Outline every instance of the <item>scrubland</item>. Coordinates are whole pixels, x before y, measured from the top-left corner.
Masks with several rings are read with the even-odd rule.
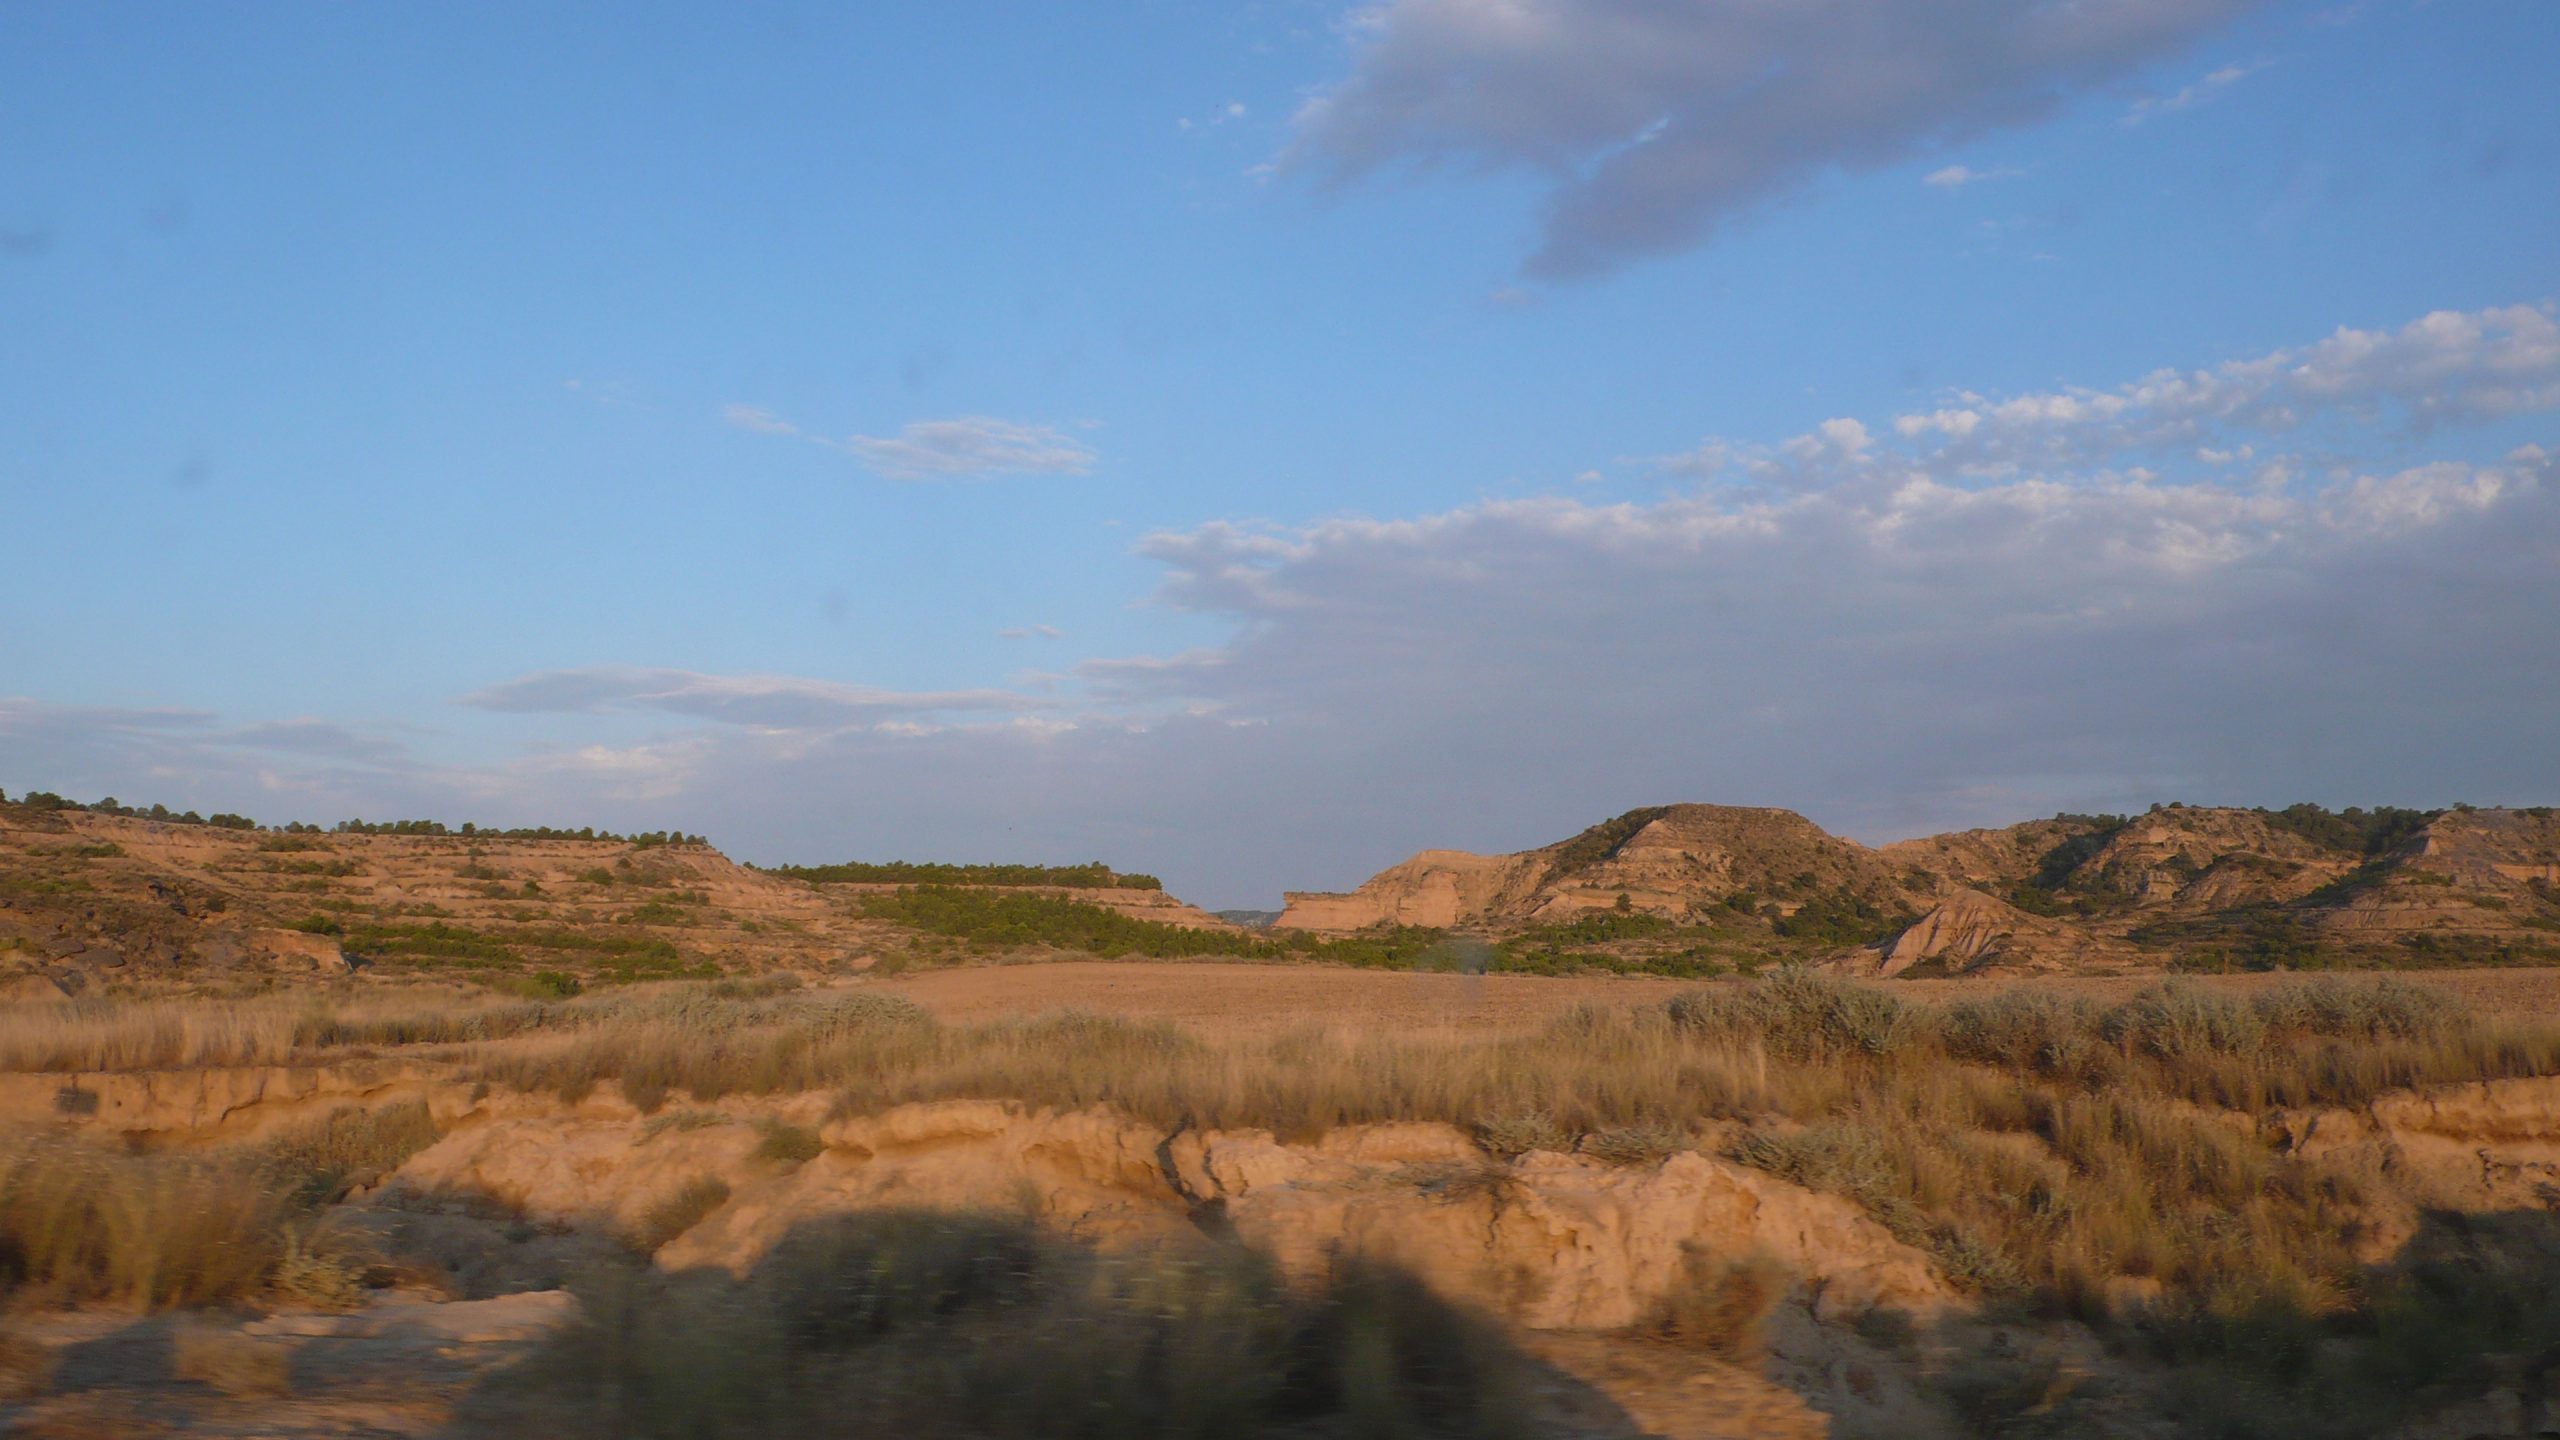
[[[1575,1006],[1540,1025],[1477,1033],[1318,1023],[1229,1033],[1083,1010],[949,1023],[874,984],[811,989],[786,981],[649,986],[549,1002],[454,989],[350,988],[324,995],[98,998],[0,1011],[0,1070],[72,1075],[223,1066],[423,1064],[451,1085],[581,1098],[609,1083],[645,1113],[736,1097],[824,1093],[845,1117],[921,1101],[992,1099],[1216,1131],[1267,1129],[1285,1141],[1385,1121],[1442,1121],[1475,1136],[1489,1171],[1534,1150],[1640,1168],[1695,1149],[1852,1202],[1934,1261],[1983,1313],[2095,1333],[2198,1434],[2357,1434],[2451,1384],[2488,1384],[2495,1357],[2560,1344],[2560,1256],[2540,1215],[2452,1218],[2423,1185],[2364,1154],[2305,1149],[2305,1120],[2448,1085],[2560,1075],[2560,1024],[2472,1013],[2438,992],[2388,978],[2298,980],[2237,993],[2172,980],[2105,1003],[2024,987],[1930,1003],[1807,972]],[[827,1253],[746,1282],[595,1280],[583,1321],[487,1400],[528,1432],[547,1416],[604,1404],[630,1434],[767,1434],[871,1394],[912,1433],[1350,1433],[1490,1433],[1502,1406],[1499,1334],[1381,1270],[1346,1271],[1330,1290],[1294,1291],[1231,1249],[1137,1261],[981,1219],[866,1219]],[[143,1308],[238,1302],[345,1303],[380,1264],[331,1226],[332,1203],[436,1138],[423,1105],[346,1113],[255,1145],[119,1154],[69,1135],[15,1144],[0,1163],[0,1276],[14,1303],[99,1302]],[[1741,1354],[1777,1283],[1738,1259],[1703,1276],[1657,1331]],[[1958,1365],[1937,1377],[1985,1433],[2036,1433],[2035,1402]],[[742,1391],[703,1399],[682,1379],[709,1364]],[[775,1163],[806,1159],[814,1136],[775,1129]]]

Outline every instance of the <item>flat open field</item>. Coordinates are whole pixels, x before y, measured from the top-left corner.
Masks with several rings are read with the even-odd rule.
[[[1651,977],[1556,978],[1515,975],[1474,976],[1245,963],[1072,961],[933,970],[875,983],[912,999],[947,1021],[965,1022],[1069,1008],[1164,1019],[1217,1031],[1272,1032],[1313,1025],[1412,1031],[1483,1032],[1531,1028],[1584,1001],[1619,1007],[1657,1002],[1698,982]],[[2560,1018],[2560,969],[2537,968],[2395,972],[2398,979],[2448,994],[2485,1018]],[[1904,1000],[1945,1001],[2024,985],[2109,1004],[2161,980],[2157,974],[2099,977],[2044,976],[1877,982]],[[2207,990],[2246,995],[2299,978],[2278,973],[2180,977]]]

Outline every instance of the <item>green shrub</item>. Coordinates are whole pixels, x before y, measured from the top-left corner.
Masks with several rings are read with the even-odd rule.
[[[1746,986],[1687,991],[1667,1003],[1667,1012],[1674,1025],[1703,1036],[1730,1041],[1758,1041],[1774,1055],[1797,1059],[1849,1056],[1882,1057],[1925,1037],[1909,1008],[1883,991],[1799,967],[1784,967]]]
[[[2265,1034],[2266,1022],[2257,1009],[2244,1001],[2212,993],[2192,985],[2173,981],[2148,988],[2135,997],[2105,1011],[2098,1022],[2102,1036],[2131,1050],[2173,1063],[2244,1051],[2256,1045]]]

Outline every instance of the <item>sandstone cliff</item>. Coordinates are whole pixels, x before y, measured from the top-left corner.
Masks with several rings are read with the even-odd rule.
[[[1829,834],[1791,810],[1684,803],[1629,812],[1554,845],[1515,854],[1489,856],[1451,850],[1428,850],[1344,894],[1293,892],[1275,928],[1345,932],[1383,923],[1452,926],[1489,923],[1568,920],[1591,912],[1625,910],[1677,920],[1736,896],[1775,897],[1806,893],[1847,893],[1873,900],[1904,900],[1913,890],[1876,851]]]
[[[1818,958],[1843,969],[1883,975],[1969,973],[1981,969],[2122,969],[2186,959],[2233,965],[2293,964],[2314,956],[2349,961],[2560,962],[2560,822],[2550,810],[2336,811],[2297,806],[2284,812],[2168,805],[2134,817],[2069,816],[1864,847],[1784,810],[1676,804],[1630,812],[1556,844],[1506,855],[1427,850],[1346,893],[1294,893],[1276,927],[1331,935],[1396,924],[1518,935],[1614,911],[1684,927],[1651,949],[1674,954],[1692,933],[1699,947],[1761,960]]]

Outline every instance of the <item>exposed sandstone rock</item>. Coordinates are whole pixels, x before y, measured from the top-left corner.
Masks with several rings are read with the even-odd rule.
[[[0,1124],[68,1124],[121,1136],[130,1143],[155,1146],[255,1140],[353,1105],[375,1106],[430,1096],[441,1074],[416,1063],[366,1063],[319,1067],[249,1067],[98,1073],[0,1073]]]
[[[824,1153],[790,1167],[752,1159],[757,1133],[743,1121],[771,1104],[723,1105],[721,1124],[649,1127],[607,1098],[578,1105],[513,1096],[456,1113],[457,1130],[403,1166],[385,1194],[460,1193],[484,1197],[532,1216],[632,1230],[654,1205],[705,1174],[729,1184],[728,1200],[657,1253],[663,1267],[750,1270],[797,1224],[888,1206],[1020,1209],[1072,1235],[1119,1243],[1172,1235],[1208,1216],[1294,1270],[1317,1270],[1345,1253],[1396,1261],[1441,1287],[1543,1328],[1608,1328],[1638,1323],[1680,1277],[1685,1247],[1770,1255],[1815,1281],[1825,1314],[1854,1314],[1878,1306],[1932,1314],[1955,1298],[1931,1264],[1849,1204],[1695,1152],[1649,1167],[1612,1168],[1581,1157],[1535,1154],[1497,1166],[1450,1126],[1405,1124],[1339,1130],[1310,1145],[1281,1145],[1264,1131],[1168,1133],[1113,1116],[979,1101],[915,1105],[823,1126]]]
[[[2358,858],[2318,845],[2246,810],[2182,806],[2161,809],[2133,819],[2071,873],[2071,884],[2084,890],[2129,897],[2140,907],[2192,911],[2299,898],[2354,869]]]
[[[59,1003],[70,998],[70,992],[53,976],[39,972],[19,975],[0,981],[0,1003],[27,1005],[38,1005]]]
[[[1348,893],[1292,892],[1285,896],[1285,908],[1272,928],[1344,933],[1382,924],[1446,927],[1531,904],[1536,882],[1546,866],[1535,854],[1489,856],[1454,850],[1426,850]]]
[[[1889,941],[1851,951],[1832,962],[1834,968],[1888,979],[1909,973],[1964,974],[1988,968],[2050,970],[2139,961],[2139,955],[2129,946],[2101,938],[2079,927],[2032,915],[1976,890],[1958,889],[1945,896],[1928,914]]]
[[[1631,812],[1555,845],[1501,856],[1431,849],[1381,873],[1350,893],[1293,892],[1275,928],[1339,932],[1385,923],[1444,927],[1488,922],[1569,920],[1578,915],[1620,907],[1677,920],[1741,892],[1767,896],[1837,892],[1898,904],[1911,888],[1874,850],[1828,834],[1793,811],[1686,803]]]
[[[1856,1206],[1690,1151],[1650,1167],[1611,1167],[1578,1157],[1533,1152],[1508,1167],[1473,1166],[1388,1184],[1376,1173],[1260,1184],[1226,1199],[1224,1215],[1240,1237],[1300,1269],[1319,1267],[1337,1253],[1355,1253],[1400,1263],[1448,1294],[1461,1295],[1540,1329],[1614,1329],[1640,1323],[1681,1279],[1688,1246],[1736,1256],[1765,1252],[1801,1275],[1818,1278],[1819,1305],[1827,1316],[1852,1315],[1878,1307],[1931,1314],[1950,1303],[1954,1294],[1926,1259],[1894,1239]]]
[[[249,942],[258,958],[277,967],[326,975],[343,975],[351,972],[353,968],[337,940],[331,936],[278,929],[264,929],[254,932]]]

